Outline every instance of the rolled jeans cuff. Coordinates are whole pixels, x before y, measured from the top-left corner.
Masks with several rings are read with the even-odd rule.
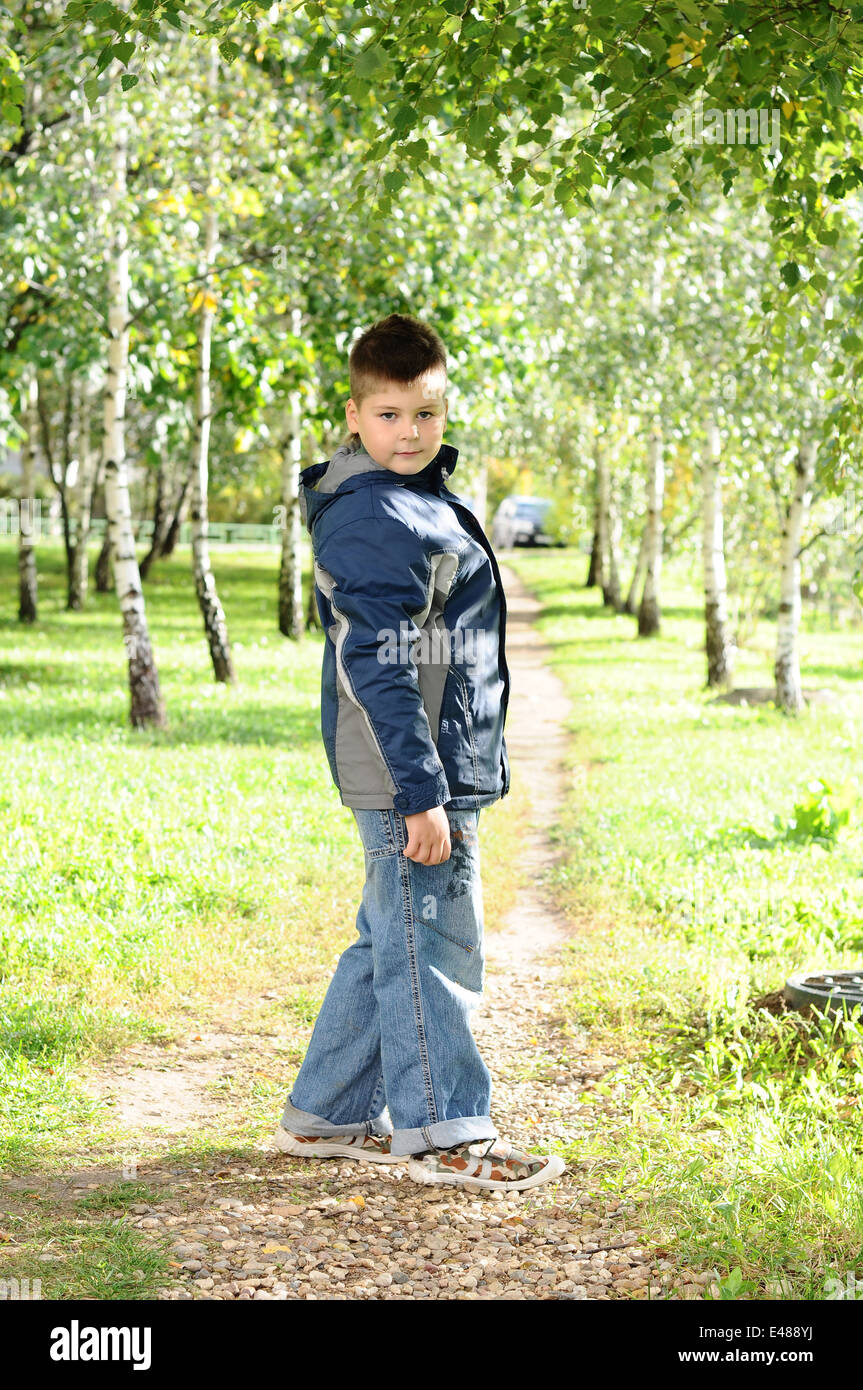
[[[392,1135],[390,1149],[391,1155],[404,1156],[424,1152],[430,1149],[447,1148],[463,1143],[487,1139],[498,1139],[498,1131],[489,1116],[469,1116],[440,1121],[421,1128],[395,1130]]]
[[[386,1107],[376,1118],[367,1121],[350,1124],[334,1124],[320,1116],[298,1109],[288,1099],[283,1113],[281,1123],[283,1128],[294,1134],[320,1137],[365,1135],[369,1134],[382,1135],[391,1135],[393,1131]]]

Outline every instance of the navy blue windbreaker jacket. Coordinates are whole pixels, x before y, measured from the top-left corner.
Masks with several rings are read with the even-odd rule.
[[[509,792],[510,772],[504,730],[510,683],[505,658],[505,595],[493,549],[471,509],[443,483],[454,470],[459,450],[445,443],[425,469],[412,476],[399,475],[374,461],[360,444],[339,447],[332,459],[303,469],[300,486],[300,510],[312,539],[317,607],[326,638],[321,677],[321,729],[329,765],[344,806],[394,810],[406,816],[441,805],[456,810],[486,807]]]

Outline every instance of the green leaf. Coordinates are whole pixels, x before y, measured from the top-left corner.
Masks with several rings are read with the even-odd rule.
[[[398,108],[393,119],[393,132],[399,137],[419,123],[419,117],[415,108],[408,104],[405,104]]]
[[[477,108],[470,118],[467,128],[468,141],[476,146],[482,144],[492,123],[493,117],[493,110],[489,104]]]
[[[97,74],[101,74],[112,60],[114,55],[113,49],[113,45],[110,43],[103,47],[98,56],[96,67]]]
[[[798,264],[792,261],[788,261],[783,264],[780,269],[780,273],[781,277],[787,286],[792,287],[798,284],[800,280],[800,272]]]
[[[833,107],[841,105],[843,86],[843,76],[835,69],[828,69],[822,76],[822,85],[827,102]]]
[[[627,171],[628,177],[632,178],[643,185],[648,189],[652,189],[654,181],[654,172],[651,166],[647,165],[641,165]]]
[[[378,46],[372,46],[361,51],[357,56],[354,62],[354,70],[358,76],[366,78],[379,73],[388,66],[389,60],[384,50]]]
[[[404,170],[393,170],[384,175],[384,186],[388,193],[395,193],[402,187],[407,180],[409,174]]]
[[[113,54],[126,66],[135,51],[135,45],[134,41],[122,41],[113,45]]]
[[[95,79],[88,79],[83,84],[83,89],[88,102],[92,104],[98,99],[99,93],[99,82]]]
[[[138,83],[139,79],[137,74],[124,73],[121,77],[121,88],[125,91],[130,89]]]
[[[239,46],[234,42],[230,40],[223,40],[219,45],[219,52],[223,59],[228,63],[232,63],[240,56],[241,50]]]

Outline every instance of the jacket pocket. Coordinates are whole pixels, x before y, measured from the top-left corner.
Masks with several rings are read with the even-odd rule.
[[[475,736],[470,705],[469,691],[465,677],[453,666],[448,674],[442,702],[437,745],[439,754],[447,772],[452,795],[476,794],[480,787],[479,753]]]

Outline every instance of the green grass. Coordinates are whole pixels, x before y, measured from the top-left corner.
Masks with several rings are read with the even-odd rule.
[[[164,730],[137,731],[129,727],[127,672],[117,598],[91,592],[85,612],[66,613],[61,546],[48,540],[39,546],[39,615],[32,628],[17,623],[16,548],[0,542],[0,750],[5,774],[0,789],[0,826],[4,847],[0,886],[0,1167],[22,1172],[64,1168],[88,1145],[112,1148],[111,1109],[90,1100],[79,1084],[84,1065],[136,1040],[168,1044],[177,1031],[223,1025],[272,1033],[277,1065],[269,1082],[250,1082],[242,1101],[246,1114],[206,1141],[212,1147],[261,1136],[280,1112],[339,952],[353,939],[364,864],[353,818],[332,785],[319,733],[320,632],[289,642],[276,629],[277,552],[213,548],[213,565],[231,636],[238,679],[232,688],[214,682],[185,547],[156,566],[145,588],[148,620],[169,720]],[[491,922],[515,892],[510,869],[492,870],[485,883],[487,916]],[[516,834],[491,815],[483,828],[485,843]]]
[[[597,593],[581,589],[585,563],[576,557],[515,554],[512,565],[544,605],[540,627],[572,704],[570,791],[553,835],[565,854],[551,882],[575,929],[567,948],[567,1026],[589,1030],[596,1048],[617,1058],[605,1080],[584,1095],[584,1130],[567,1147],[570,1158],[588,1162],[609,1194],[624,1192],[639,1205],[638,1221],[680,1261],[720,1271],[724,1297],[824,1298],[830,1277],[863,1276],[863,1139],[861,1133],[862,1022],[782,1011],[776,995],[792,972],[860,967],[863,950],[863,806],[859,776],[860,630],[804,631],[801,638],[803,684],[834,689],[836,705],[815,704],[793,718],[772,708],[716,705],[707,691],[696,576],[679,563],[665,579],[665,615],[659,637],[638,640],[633,619],[603,609]],[[771,685],[774,626],[765,622],[737,662],[736,685]]]
[[[839,699],[790,719],[770,708],[715,705],[705,690],[698,585],[682,564],[668,567],[662,636],[639,642],[633,620],[602,611],[594,592],[581,589],[585,558],[571,552],[506,556],[545,605],[540,627],[573,703],[569,793],[551,832],[564,857],[547,880],[575,927],[565,953],[566,1026],[590,1032],[592,1051],[615,1059],[605,1078],[582,1093],[583,1129],[565,1149],[592,1168],[602,1191],[637,1203],[637,1223],[679,1261],[720,1271],[724,1298],[824,1298],[828,1277],[863,1276],[863,1146],[860,1123],[861,1026],[764,1008],[794,970],[858,965],[863,951],[863,815],[855,782],[862,695],[858,630],[803,630],[804,684],[831,687]],[[119,615],[114,595],[93,595],[85,613],[64,612],[60,548],[40,547],[40,621],[31,629],[17,624],[15,548],[0,544],[0,753],[4,761],[0,817],[4,846],[0,916],[0,1167],[33,1175],[122,1160],[127,1144],[106,1107],[81,1088],[85,1065],[137,1040],[162,1045],[169,1066],[175,1033],[220,1025],[269,1035],[258,1070],[210,1083],[225,1107],[221,1122],[174,1138],[158,1159],[179,1165],[253,1153],[288,1091],[337,955],[351,939],[363,869],[353,819],[332,788],[319,737],[320,634],[289,643],[276,632],[276,553],[213,551],[240,679],[231,689],[213,683],[184,550],[157,568],[145,597],[170,723],[165,731],[132,731]],[[129,1182],[70,1216],[46,1198],[2,1219],[15,1245],[62,1256],[45,1262],[5,1250],[4,1273],[43,1277],[43,1297],[148,1297],[166,1279],[164,1262],[123,1219]],[[517,891],[518,831],[528,804],[515,772],[513,795],[483,818],[485,919],[492,931]],[[738,662],[738,685],[770,684],[773,626],[764,622]],[[829,818],[810,784],[845,790],[849,820]],[[527,1065],[541,1071],[556,1060],[543,1054]],[[841,792],[831,789],[824,804],[841,809]],[[135,1155],[145,1169],[147,1140]]]

